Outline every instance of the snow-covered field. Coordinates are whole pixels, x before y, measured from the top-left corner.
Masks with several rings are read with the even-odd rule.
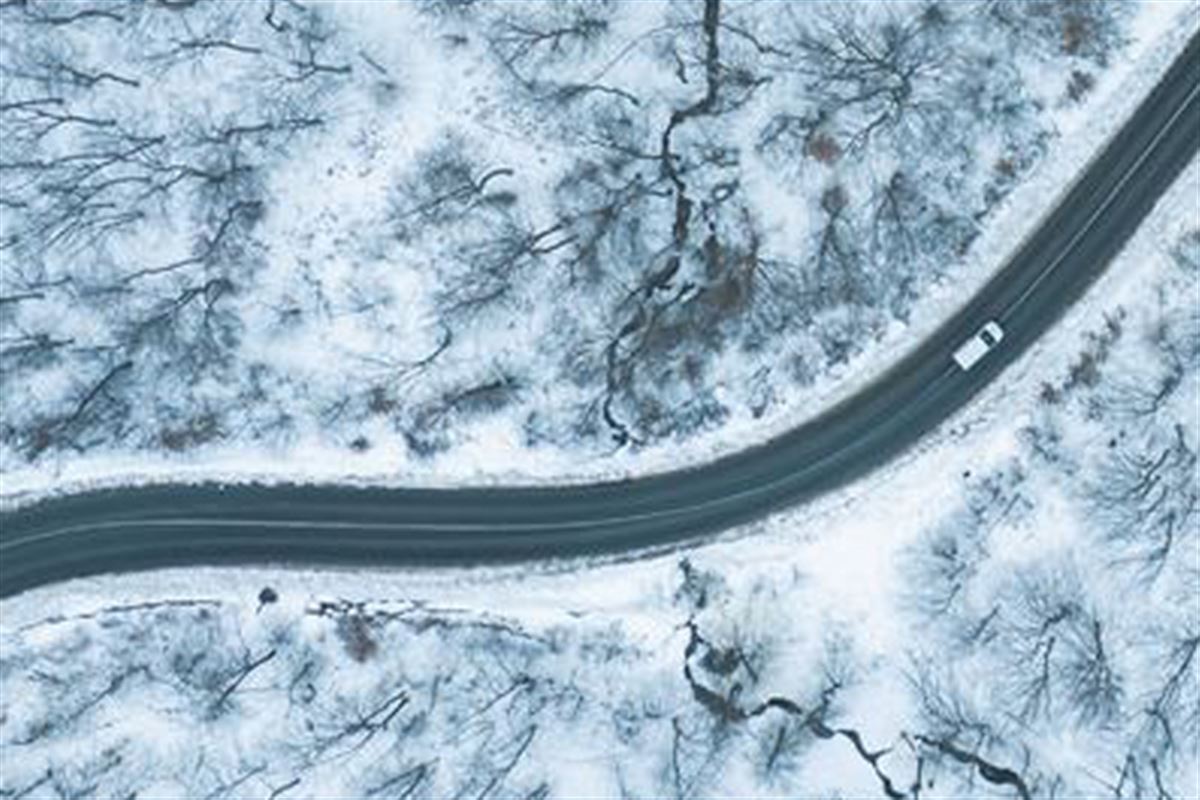
[[[1200,434],[1200,163],[1192,163],[1098,284],[1042,341],[924,444],[869,481],[690,551],[643,561],[551,564],[491,570],[358,572],[206,569],[94,578],[37,590],[0,604],[0,797],[803,797],[923,797],[1187,798],[1200,796],[1200,614],[1196,456]]]
[[[483,3],[467,14],[429,4],[334,3],[306,11],[281,3],[262,21],[249,4],[225,4],[228,18],[137,14],[146,60],[111,38],[134,16],[58,24],[27,23],[32,34],[5,57],[37,64],[37,83],[9,85],[16,98],[60,86],[82,112],[121,119],[150,91],[158,105],[126,131],[131,147],[181,145],[123,165],[116,182],[71,174],[101,198],[147,181],[156,188],[135,228],[37,228],[24,242],[54,241],[43,253],[6,238],[0,289],[0,332],[5,373],[0,424],[0,500],[9,504],[89,487],[183,480],[332,481],[395,485],[571,481],[625,476],[697,463],[758,442],[800,423],[865,384],[944,319],[992,273],[1169,64],[1200,21],[1196,4],[1164,2],[1084,7],[957,3],[926,14],[907,4],[726,4],[721,21],[718,108],[675,127],[674,157],[723,255],[713,255],[694,218],[680,242],[667,237],[681,195],[651,152],[669,115],[702,95],[705,61],[700,8],[646,2],[602,7]],[[95,144],[68,123],[9,111],[2,123],[39,159]],[[864,46],[891,65],[842,85],[827,77],[822,45]],[[895,69],[907,72],[912,107],[860,105],[846,99]],[[23,174],[7,185],[47,218],[48,177]],[[621,233],[592,226],[601,199],[613,203]],[[99,63],[112,72],[107,80],[77,77]],[[681,257],[673,278],[662,271],[672,251]],[[124,225],[96,211],[90,226]],[[914,240],[906,224],[934,234]]]

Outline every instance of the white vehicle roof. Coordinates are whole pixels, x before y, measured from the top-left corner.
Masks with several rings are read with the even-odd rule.
[[[996,344],[1003,338],[1003,331],[999,324],[993,320],[985,323],[979,331],[955,350],[953,354],[953,359],[964,371],[969,369],[983,357]],[[990,345],[986,342],[984,336],[985,332],[993,341]]]

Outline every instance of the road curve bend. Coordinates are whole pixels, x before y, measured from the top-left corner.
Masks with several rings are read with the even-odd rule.
[[[1126,125],[1077,180],[1060,204],[977,296],[914,351],[861,392],[808,423],[766,443],[700,467],[621,482],[542,488],[384,489],[335,487],[165,486],[99,491],[46,501],[0,515],[0,598],[44,584],[91,574],[199,564],[278,564],[354,566],[470,564],[620,552],[697,540],[848,483],[893,458],[958,409],[1030,346],[1101,273],[1200,147],[1200,37],[1198,33]],[[960,371],[951,360],[953,349],[989,319],[1000,320],[1006,333],[1001,344],[969,372]]]

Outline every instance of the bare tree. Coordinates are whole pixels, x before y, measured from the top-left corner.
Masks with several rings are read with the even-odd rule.
[[[898,126],[916,129],[918,137],[928,137],[928,127],[943,117],[945,97],[933,90],[949,56],[938,40],[948,23],[944,14],[898,14],[883,22],[868,22],[853,9],[849,8],[823,19],[814,19],[800,26],[785,46],[791,56],[785,68],[802,76],[817,99],[817,116],[810,118],[836,131],[835,138],[839,149],[854,153],[868,146],[873,138]],[[811,147],[814,125],[802,124],[786,129],[800,134]],[[779,116],[773,126],[780,129]]]
[[[524,86],[535,92],[543,92],[547,73],[554,82],[564,66],[596,46],[609,32],[609,20],[617,9],[616,4],[591,2],[569,2],[557,4],[551,9],[537,8],[533,14],[523,10],[514,10],[500,15],[491,23],[488,38],[498,60]],[[567,84],[558,90],[570,87],[579,88],[581,84]]]
[[[1148,695],[1143,707],[1144,718],[1137,737],[1138,748],[1145,753],[1144,760],[1164,761],[1170,759],[1186,760],[1194,755],[1200,743],[1200,634],[1193,619],[1191,625],[1181,630],[1167,630],[1155,643],[1156,663],[1161,670]]]
[[[1153,433],[1140,442],[1123,441],[1106,454],[1088,488],[1087,498],[1095,517],[1104,527],[1107,537],[1125,552],[1119,560],[1139,563],[1146,577],[1153,578],[1159,574],[1173,553],[1193,551],[1196,543],[1197,491],[1195,480],[1197,455],[1182,425],[1176,424],[1171,432]]]

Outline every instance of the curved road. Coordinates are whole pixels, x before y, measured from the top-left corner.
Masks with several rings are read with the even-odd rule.
[[[678,543],[749,521],[851,481],[900,453],[960,407],[1035,341],[1101,272],[1200,147],[1200,38],[1198,34],[1122,131],[1080,177],[1065,199],[976,298],[920,347],[864,391],[807,424],[775,440],[699,468],[622,482],[572,487],[391,490],[336,487],[160,487],[96,492],[50,501],[0,515],[0,597],[73,576],[175,565],[230,563],[285,563],[359,565],[471,563],[612,552]],[[988,319],[999,319],[1006,332],[1003,342],[968,373],[951,362],[951,351]]]

